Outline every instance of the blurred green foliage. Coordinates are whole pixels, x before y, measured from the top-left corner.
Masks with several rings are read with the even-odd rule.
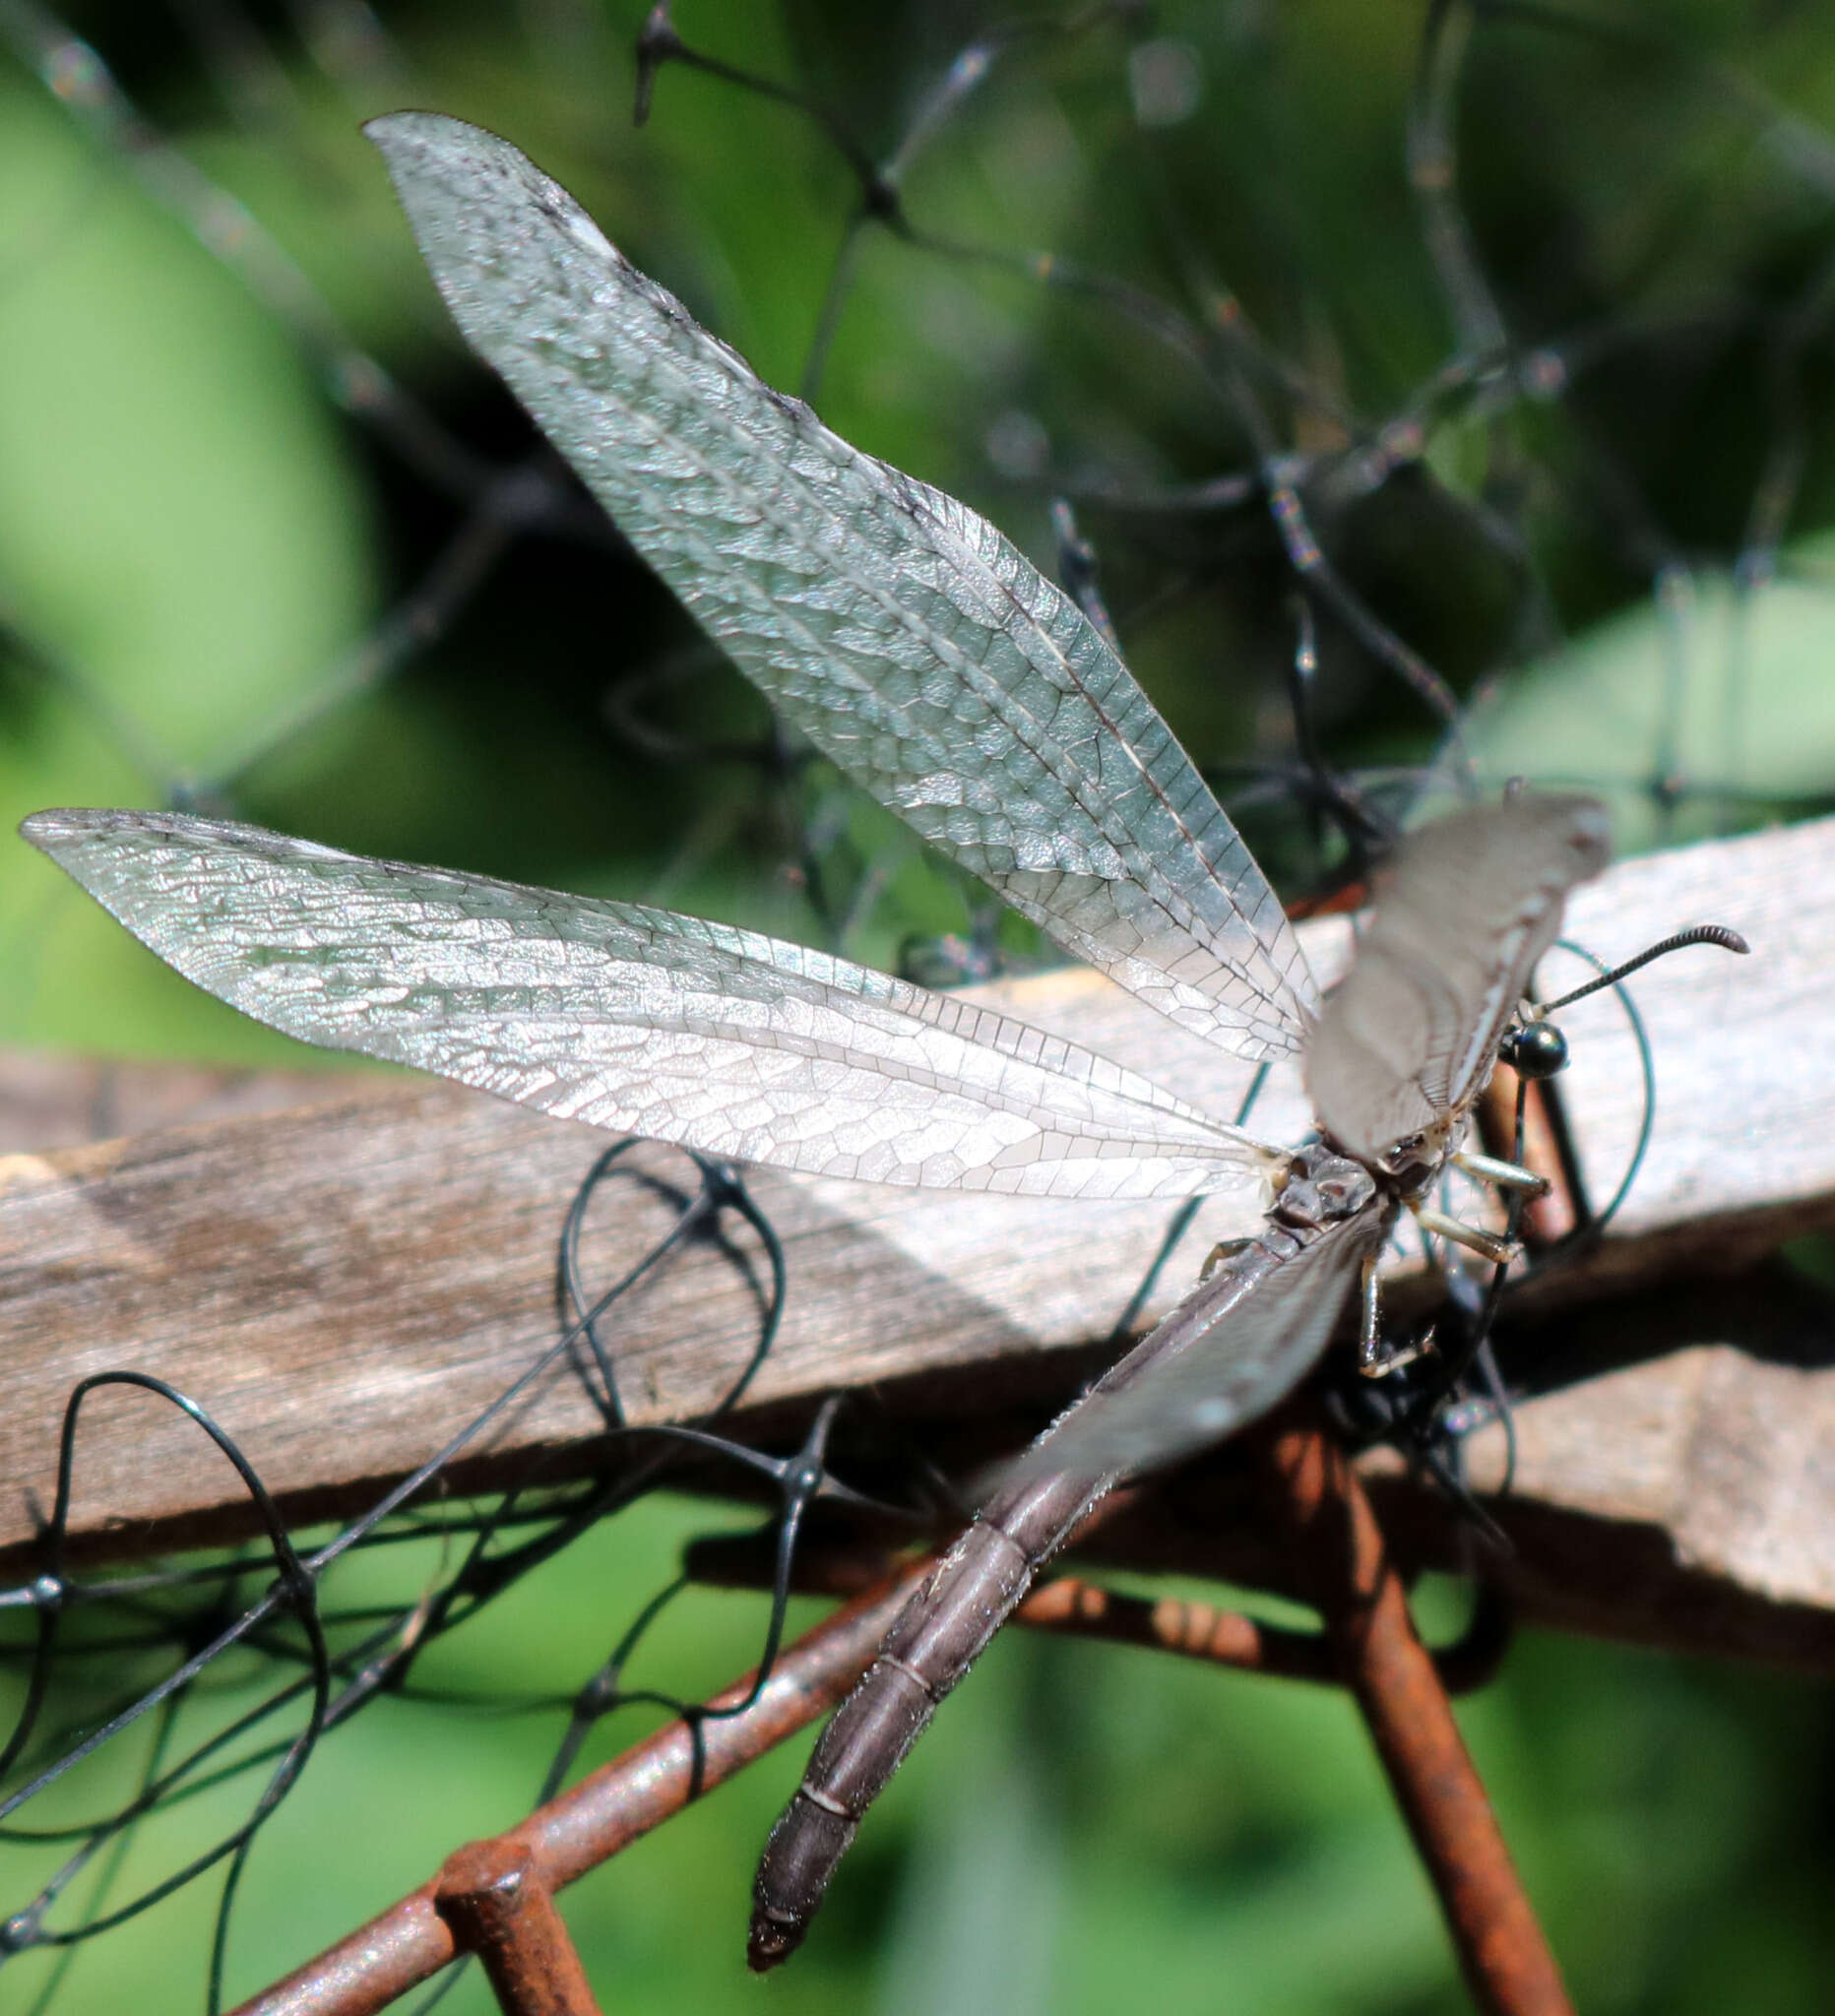
[[[1469,728],[1484,767],[1608,788],[1627,846],[1824,803],[1835,788],[1835,720],[1827,677],[1835,448],[1829,417],[1835,32],[1823,8],[1695,0],[1643,10],[1486,8],[1450,102],[1468,238],[1531,371],[1463,348],[1405,170],[1423,11],[1235,0],[1019,38],[918,154],[902,185],[913,221],[965,246],[1049,251],[1260,342],[1200,372],[1098,293],[846,226],[859,192],[832,145],[796,110],[672,66],[640,132],[627,119],[640,4],[129,8],[95,1],[56,17],[96,46],[201,185],[116,126],[77,44],[33,45],[32,9],[0,7],[0,828],[39,805],[223,797],[241,816],[348,846],[671,904],[813,937],[812,870],[851,953],[885,963],[907,933],[964,927],[964,890],[816,767],[776,776],[708,755],[667,763],[616,731],[603,703],[695,640],[634,563],[592,536],[520,538],[391,675],[314,707],[386,612],[449,553],[467,504],[350,410],[353,345],[406,385],[456,442],[507,461],[531,446],[506,399],[461,354],[356,125],[403,102],[438,106],[511,135],[775,384],[803,383],[838,261],[849,273],[816,393],[848,438],[987,509],[1048,568],[1052,488],[1167,489],[1256,465],[1231,371],[1250,386],[1349,586],[1478,706]],[[1105,2011],[1154,2002],[1258,2011],[1426,2012],[1463,2006],[1433,1908],[1351,1711],[1331,1697],[1008,1634],[876,1810],[805,1956],[762,1984],[739,1965],[750,1861],[800,1762],[790,1749],[583,1884],[568,1913],[609,2007]],[[1806,1682],[1533,1639],[1465,1722],[1581,2005],[1592,2011],[1819,2010],[1832,1973],[1829,1713]],[[710,1512],[657,1500],[619,1518],[427,1659],[424,1688],[539,1711],[391,1701],[339,1733],[262,1838],[233,1922],[230,1985],[251,1990],[412,1884],[460,1838],[509,1823],[540,1783],[561,1711]],[[1276,868],[1316,872],[1312,839],[1277,783],[1295,743],[1281,683],[1294,647],[1293,581],[1259,499],[1229,509],[1081,507],[1132,662],[1204,764],[1263,767],[1243,820]],[[0,869],[0,1042],[300,1063],[303,1055],[187,990],[21,849]],[[967,39],[1003,16],[972,5],[680,0],[677,26],[696,48],[808,89],[881,157]],[[193,2008],[217,1891],[210,1879],[79,1955],[63,2007]],[[1327,620],[1318,714],[1332,760],[1348,767],[1422,764],[1437,725],[1377,656]],[[708,1595],[631,1678],[704,1692],[754,1656],[763,1602]],[[706,664],[639,710],[690,741],[757,735],[763,713],[730,672]],[[134,1843],[117,1898],[221,1835],[251,1797],[238,1779],[187,1803]],[[40,1827],[104,1809],[132,1772],[118,1745],[32,1818]],[[419,1571],[400,1551],[344,1568],[336,1601],[399,1601]],[[257,1697],[242,1667],[182,1712],[189,1731]],[[5,1844],[9,1900],[43,1875],[44,1851]],[[1386,480],[1358,484],[1356,442],[1396,453]],[[305,277],[278,279],[238,203]],[[625,1715],[597,1737],[590,1762],[638,1732]]]

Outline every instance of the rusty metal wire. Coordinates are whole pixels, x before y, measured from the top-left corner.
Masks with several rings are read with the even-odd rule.
[[[1572,2008],[1553,1956],[1518,1877],[1491,1806],[1468,1753],[1434,1664],[1416,1634],[1403,1582],[1386,1554],[1380,1530],[1343,1448],[1320,1425],[1304,1421],[1288,1425],[1269,1439],[1270,1499],[1288,1528],[1304,1582],[1321,1611],[1342,1677],[1359,1702],[1400,1808],[1436,1890],[1468,1987],[1478,2007],[1493,2016],[1558,2016]]]
[[[638,108],[666,136],[675,69],[775,100],[821,131],[851,182],[803,365],[805,392],[833,383],[843,323],[877,235],[902,258],[1029,297],[1041,345],[1071,317],[1095,317],[1107,360],[1149,351],[1189,397],[1190,440],[1142,452],[1112,410],[1085,427],[1023,363],[974,422],[993,488],[1053,531],[1067,584],[1093,613],[1133,639],[1235,581],[1262,617],[1239,659],[1279,697],[1246,759],[1213,757],[1209,774],[1297,887],[1328,888],[1360,875],[1426,790],[1473,788],[1472,728],[1514,675],[1603,599],[1597,580],[1574,587],[1573,547],[1658,612],[1676,670],[1669,700],[1627,785],[1669,833],[1692,813],[1730,824],[1776,801],[1746,786],[1739,762],[1741,677],[1764,598],[1792,569],[1786,539],[1811,522],[1835,261],[1824,227],[1785,284],[1763,292],[1743,274],[1676,311],[1676,330],[1749,344],[1767,411],[1721,564],[1732,585],[1723,771],[1690,770],[1681,732],[1683,691],[1704,634],[1701,543],[1675,529],[1602,411],[1661,337],[1641,299],[1543,306],[1499,286],[1464,184],[1459,143],[1474,67],[1533,43],[1665,72],[1808,203],[1835,191],[1835,142],[1736,63],[1556,7],[1433,0],[1422,24],[1398,149],[1449,342],[1395,397],[1372,403],[1310,308],[1275,329],[1269,285],[1237,291],[1180,189],[1141,228],[1171,248],[1151,278],[1105,250],[975,240],[922,221],[922,168],[965,138],[986,94],[1091,50],[1090,74],[1129,78],[1147,146],[1135,57],[1165,39],[1135,6],[1096,3],[981,33],[914,77],[888,144],[834,92],[702,51],[689,8],[656,7],[637,32]],[[215,2000],[245,1850],[324,1741],[361,1708],[407,1688],[419,1651],[486,1606],[664,1474],[652,1441],[638,1462],[480,1507],[429,1500],[451,1449],[352,1528],[302,1544],[243,1468],[268,1543],[230,1559],[134,1575],[79,1576],[60,1560],[55,1507],[38,1574],[5,1596],[28,1626],[12,1815],[130,1729],[155,1729],[140,1783],[117,1807],[40,1832],[64,1859],[6,1922],[0,1954],[86,1943],[213,1867],[229,1871],[211,1969]],[[227,268],[313,364],[324,394],[442,524],[429,551],[404,566],[383,613],[321,667],[304,699],[187,764],[58,651],[14,627],[15,657],[95,726],[158,795],[228,807],[244,801],[262,764],[462,636],[519,554],[574,546],[615,564],[620,542],[538,443],[482,450],[360,345],[292,256],[132,96],[97,40],[35,0],[0,0],[0,41],[92,140],[107,171],[130,176]],[[478,1953],[506,2009],[593,2007],[551,1891],[820,1714],[874,1647],[888,1594],[860,1600],[774,1660],[784,1607],[775,1603],[760,1670],[568,1793],[558,1792],[587,1734],[626,1694],[624,1668],[661,1606],[645,1610],[600,1670],[551,1703],[567,1716],[538,1814],[479,1855],[462,1850],[416,1897],[250,2008],[374,2009],[462,1951]],[[1510,2011],[1565,2006],[1486,1816],[1354,1482],[1330,1445],[1309,1430],[1281,1446],[1281,1496],[1322,1577],[1323,1641],[1196,1605],[1147,1604],[1067,1579],[1034,1597],[1026,1621],[1310,1680],[1349,1672],[1441,1896],[1473,1992]],[[849,806],[781,732],[705,731],[675,690],[706,664],[660,654],[604,699],[612,736],[692,776],[739,765],[774,814],[770,847],[813,935],[839,947],[877,919],[907,855],[852,829]],[[228,4],[183,10],[206,74],[239,127],[300,139],[297,77],[251,16]],[[1406,530],[1433,517],[1441,567],[1494,565],[1509,582],[1484,651],[1448,659],[1400,560],[1369,554],[1385,515]],[[301,38],[319,75],[368,110],[423,81],[387,8],[300,6]],[[119,1904],[114,1858],[122,1844],[203,1787],[253,1782],[245,1825]],[[351,1553],[436,1538],[454,1553],[435,1581],[380,1610],[329,1597],[325,1577]],[[731,1452],[781,1503],[768,1546],[779,1592],[790,1585],[809,1465],[832,1497],[823,1442],[777,1463]],[[186,1749],[180,1712],[236,1647],[260,1654],[277,1683]],[[615,1356],[572,1270],[574,1361],[618,1428]],[[964,910],[971,928],[945,946],[916,934],[907,959],[986,971],[1002,958],[995,927]],[[670,1250],[744,1207],[723,1172],[707,1172]],[[1387,754],[1352,762],[1345,721],[1360,706]],[[96,1678],[113,1664],[163,1663],[158,1678],[112,1692]],[[677,877],[733,836],[684,829]],[[1559,1113],[1537,1099],[1538,1153],[1561,1166]],[[231,1454],[204,1396],[166,1395]],[[1553,1245],[1586,1212],[1531,1223]],[[589,10],[551,9],[585,48]],[[74,1462],[83,1391],[66,1429]]]

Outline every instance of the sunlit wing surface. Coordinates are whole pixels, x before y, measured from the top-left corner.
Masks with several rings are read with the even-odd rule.
[[[1225,1293],[1213,1323],[1190,1322],[1190,1313],[1207,1292],[1202,1287],[1166,1322],[1168,1330],[1184,1320],[1191,1334],[1165,1355],[1150,1356],[1151,1338],[1140,1348],[1144,1361],[1137,1376],[1093,1391],[1003,1476],[1003,1485],[1066,1475],[1096,1479],[1164,1467],[1218,1441],[1275,1407],[1317,1362],[1364,1259],[1381,1247],[1390,1214],[1374,1200],[1366,1210],[1334,1225],[1242,1295]]]
[[[106,811],[37,813],[22,830],[150,947],[192,981],[258,1020],[312,1042],[413,1065],[541,1110],[754,1163],[861,1180],[1062,1197],[1181,1198],[1264,1173],[1281,1157],[1104,1058],[1013,1020],[781,941],[664,912],[352,855],[239,825],[179,816]]]
[[[1491,1069],[1498,1039],[1521,999],[1534,964],[1558,932],[1565,893],[1599,871],[1609,858],[1610,837],[1604,807],[1590,797],[1527,794],[1453,814],[1409,837],[1377,882],[1375,911],[1347,976],[1329,992],[1305,1054],[1307,1089],[1322,1128],[1345,1152],[1374,1163],[1399,1141],[1429,1129],[1472,1098]]]
[[[1265,878],[1162,719],[1097,629],[994,529],[964,505],[849,447],[800,403],[778,395],[613,248],[571,198],[503,140],[441,115],[404,112],[370,124],[436,282],[463,333],[507,382],[651,565],[786,717],[846,772],[1079,957],[1179,1023],[1251,1059],[1298,1048],[1314,992],[1303,959]]]

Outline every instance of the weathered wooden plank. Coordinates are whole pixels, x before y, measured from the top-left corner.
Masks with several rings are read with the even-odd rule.
[[[378,1070],[253,1071],[172,1063],[138,1063],[22,1051],[0,1053],[0,1155],[34,1154],[171,1127],[267,1114],[345,1098],[386,1097],[400,1089],[401,1076]]]
[[[170,1128],[87,1147],[0,1157],[0,1547],[18,1547],[52,1489],[57,1421],[71,1384],[86,1374],[125,1365],[160,1376],[209,1406],[290,1508],[350,1506],[438,1447],[555,1338],[554,1256],[562,1213],[603,1137],[439,1087],[385,1091],[341,1080],[342,1097],[307,1109]],[[1835,1223],[1835,1080],[1824,1062],[1822,991],[1835,933],[1835,821],[1624,863],[1574,901],[1571,934],[1614,959],[1685,922],[1711,916],[1747,932],[1753,958],[1688,951],[1636,980],[1661,1085],[1651,1147],[1631,1200],[1602,1249],[1536,1289],[1542,1302],[1585,1300],[1689,1271],[1731,1266],[1791,1232]],[[792,1404],[832,1387],[920,1374],[948,1409],[1063,1379],[1061,1356],[1104,1338],[1161,1237],[1163,1210],[923,1195],[756,1174],[752,1188],[787,1244],[792,1298],[780,1345],[754,1389],[760,1403]],[[1702,1547],[1719,1515],[1688,1512],[1688,1493],[1717,1487],[1698,1460],[1708,1408],[1698,1360],[1681,1360],[1677,1393],[1636,1403],[1673,1428],[1616,1438],[1608,1425],[1625,1401],[1604,1380],[1526,1412],[1526,1448],[1536,1448],[1544,1407],[1582,1408],[1519,1472],[1519,1492],[1610,1522],[1631,1501],[1679,1546]],[[151,1399],[110,1392],[93,1398],[82,1434],[75,1532],[134,1544],[222,1531],[241,1505],[233,1476],[198,1433]],[[756,1331],[758,1278],[704,1245],[659,1272],[608,1328],[635,1418],[655,1419],[704,1409],[744,1360]],[[1715,1573],[1771,1601],[1835,1606],[1835,1483],[1810,1450],[1833,1373],[1812,1367],[1779,1406],[1799,1430],[1792,1487],[1712,1560]],[[1213,1108],[1233,1110],[1249,1075],[1089,975],[1061,972],[981,990],[1014,1012],[1111,1051]],[[1564,1017],[1576,1058],[1563,1087],[1595,1200],[1614,1189],[1642,1116],[1635,1051],[1617,1010],[1604,997]],[[564,1366],[491,1436],[491,1463],[595,1433],[599,1418]],[[593,1279],[604,1283],[669,1220],[662,1197],[628,1182],[606,1201],[588,1250]],[[1205,1242],[1247,1224],[1252,1198],[1209,1204],[1189,1253],[1170,1270],[1156,1307],[1180,1292]],[[1270,1084],[1255,1122],[1272,1139],[1294,1139],[1304,1113],[1292,1080]],[[1759,1392],[1739,1377],[1738,1339],[1717,1332],[1692,1341],[1717,1347],[1714,1394]],[[1324,973],[1342,957],[1346,925],[1308,926],[1307,951]],[[643,1167],[680,1180],[684,1159],[645,1149]]]

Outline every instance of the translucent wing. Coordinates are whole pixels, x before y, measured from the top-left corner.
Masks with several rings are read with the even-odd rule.
[[[1606,813],[1597,801],[1585,797],[1522,794],[1495,805],[1458,812],[1411,835],[1378,884],[1375,913],[1346,976],[1327,996],[1304,1060],[1308,1090],[1323,1130],[1345,1151],[1369,1162],[1467,1103],[1490,1068],[1498,1039],[1519,1002],[1536,960],[1557,934],[1566,892],[1604,867],[1611,849]]]
[[[798,402],[778,395],[613,248],[570,197],[503,140],[447,117],[406,112],[370,123],[429,267],[464,335],[500,373],[643,555],[776,706],[835,763],[1078,956],[1176,1021],[1250,1058],[1297,1049],[1314,996],[1310,975],[1265,878],[1158,713],[1099,632],[999,533],[964,505],[850,448]]]
[[[1011,1020],[784,942],[664,912],[352,855],[243,826],[174,815],[56,810],[35,815],[21,829],[156,952],[195,983],[257,1019],[309,1041],[413,1065],[551,1113],[779,1167],[864,1180],[1057,1196],[1176,1198],[1238,1182],[1281,1158],[1104,1058]]]
[[[1007,1473],[1002,1487],[1059,1474],[1094,1478],[1156,1469],[1209,1445],[1267,1413],[1302,1379],[1323,1351],[1364,1258],[1381,1247],[1392,1209],[1374,1200],[1365,1210],[1332,1225],[1294,1256],[1241,1284],[1223,1274],[1202,1285],[1142,1344]],[[1142,1368],[1123,1380],[1137,1357]]]

